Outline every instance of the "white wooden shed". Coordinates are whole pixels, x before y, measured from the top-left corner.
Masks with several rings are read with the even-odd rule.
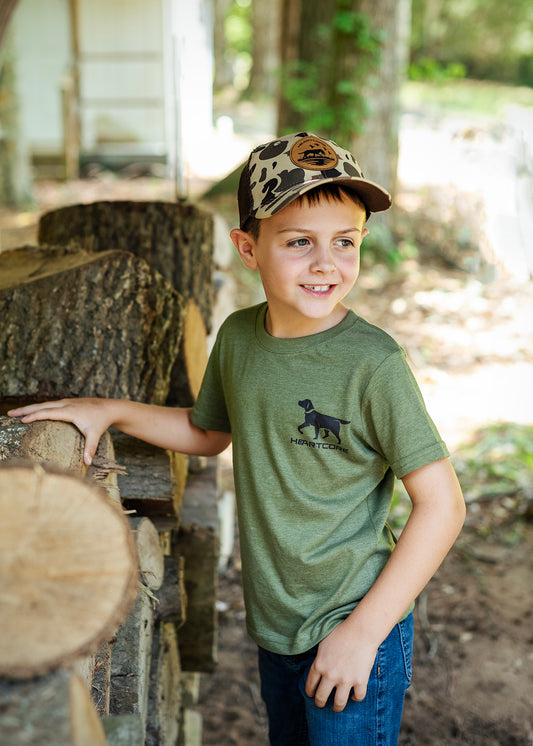
[[[10,25],[22,132],[34,164],[54,164],[71,174],[79,161],[96,160],[120,163],[144,160],[164,162],[171,172],[178,168],[183,152],[188,150],[188,138],[208,137],[212,127],[212,17],[210,0],[19,0]]]

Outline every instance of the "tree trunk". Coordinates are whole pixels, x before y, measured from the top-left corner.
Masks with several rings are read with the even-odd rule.
[[[278,115],[278,132],[310,130],[337,141],[354,153],[368,178],[382,185],[395,194],[398,153],[400,87],[405,75],[409,44],[410,14],[411,0],[302,0],[283,0],[283,17],[281,31],[281,44],[284,75],[301,86],[292,97],[286,93],[279,98]],[[372,217],[371,227],[380,223],[392,228],[392,210]],[[300,66],[296,71],[290,67],[296,64]]]
[[[281,0],[256,0],[252,4],[252,65],[247,93],[250,96],[266,96],[277,97],[279,86],[280,46]]]
[[[134,599],[137,585],[137,572],[133,542],[130,529],[122,511],[99,486],[70,474],[37,465],[19,465],[16,461],[0,467],[0,595],[4,612],[0,617],[0,675],[21,678],[38,675],[95,652],[103,641],[109,640],[125,617]]]
[[[219,91],[233,84],[233,67],[228,57],[226,50],[226,42],[225,21],[232,4],[232,0],[214,0],[214,28],[213,41],[214,63],[214,74],[213,91]]]
[[[104,730],[84,683],[71,671],[59,670],[42,677],[26,682],[0,681],[0,729],[2,746],[107,746]]]
[[[360,0],[361,12],[369,14],[372,18],[374,26],[386,33],[378,69],[371,79],[365,91],[365,98],[369,111],[368,117],[362,132],[354,137],[351,146],[356,154],[360,155],[360,163],[366,176],[385,187],[394,197],[397,187],[397,173],[399,146],[400,94],[402,84],[405,80],[409,48],[411,8],[411,0]],[[374,225],[381,224],[390,229],[394,229],[394,210],[373,215],[369,227],[371,231]]]
[[[8,32],[0,60],[0,202],[14,207],[22,207],[31,203],[31,172],[29,151],[20,119],[20,111],[19,94],[17,86],[17,73],[16,62],[13,45]]]
[[[18,0],[2,0],[0,3],[0,51],[1,49],[5,34],[9,24],[10,19],[14,9],[17,4]]]
[[[93,252],[107,251],[111,249],[128,251],[145,260],[154,269],[161,273],[184,298],[194,300],[200,309],[206,327],[210,332],[213,296],[213,215],[192,205],[166,202],[106,202],[68,206],[47,213],[40,219],[38,240],[39,244],[67,246],[72,243]]]
[[[168,395],[171,371],[177,357],[184,313],[184,301],[159,274],[150,269],[145,261],[123,251],[109,251],[96,254],[66,249],[25,248],[0,254],[0,387],[5,398],[41,399],[74,396],[93,396],[131,399],[163,405]]]

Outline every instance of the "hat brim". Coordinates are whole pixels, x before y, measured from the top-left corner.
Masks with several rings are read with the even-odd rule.
[[[351,190],[356,193],[370,213],[384,211],[390,208],[392,201],[391,195],[384,189],[375,183],[363,178],[344,177],[328,177],[308,180],[286,190],[268,205],[262,207],[257,210],[255,217],[260,218],[270,217],[278,212],[300,196],[311,190],[328,183],[333,183]]]

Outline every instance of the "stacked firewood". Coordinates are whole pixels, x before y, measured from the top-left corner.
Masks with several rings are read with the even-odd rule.
[[[2,744],[68,745],[199,746],[202,728],[193,709],[200,672],[212,672],[216,663],[216,576],[219,551],[216,459],[195,459],[161,450],[113,430],[103,437],[91,468],[83,466],[83,439],[74,426],[51,421],[28,424],[0,415],[0,728]],[[0,414],[15,405],[65,396],[95,396],[121,398],[173,406],[190,406],[195,400],[207,360],[206,335],[210,329],[213,300],[213,217],[191,205],[167,203],[105,202],[64,208],[42,216],[38,244],[0,254]]]

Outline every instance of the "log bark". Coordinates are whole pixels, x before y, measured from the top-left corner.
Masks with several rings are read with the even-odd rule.
[[[184,580],[184,561],[183,557],[175,556],[164,556],[164,573],[163,582],[156,595],[158,600],[155,610],[155,616],[157,621],[162,621],[175,624],[177,628],[181,627],[185,621],[186,617],[187,599]]]
[[[137,553],[139,568],[141,582],[151,590],[156,591],[160,588],[163,581],[164,569],[164,560],[163,553],[159,539],[159,535],[153,523],[147,517],[135,517],[131,516],[129,520],[133,533]]]
[[[160,530],[168,523],[174,528],[177,524],[179,507],[182,499],[187,469],[187,457],[181,454],[173,454],[112,429],[112,436],[116,459],[124,471],[118,474],[118,485],[123,505],[128,510],[135,510],[138,515],[148,516]]]
[[[151,270],[145,261],[123,251],[112,251],[96,254],[65,249],[26,247],[0,254],[0,386],[4,398],[39,400],[71,396],[93,396],[133,399],[162,405],[167,398],[172,368],[177,358],[184,314],[184,300],[161,275]]]
[[[140,588],[136,601],[125,622],[117,632],[116,639],[112,647],[111,664],[110,715],[140,714],[145,730],[147,719],[148,693],[152,640],[154,624],[153,605],[151,599],[144,590]]]
[[[21,678],[38,675],[95,652],[102,642],[110,639],[124,619],[135,597],[138,580],[134,545],[128,523],[120,508],[95,484],[67,473],[37,464],[25,465],[14,462],[0,466],[0,600],[3,612],[0,616],[0,676]]]
[[[2,746],[108,746],[102,724],[94,707],[87,689],[78,676],[68,670],[58,670],[45,676],[25,682],[15,681],[0,681],[0,730]]]
[[[184,493],[180,514],[181,520],[179,530],[175,532],[171,555],[184,557],[185,585],[187,597],[187,614],[186,621],[179,631],[179,645],[183,671],[213,672],[217,662],[217,617],[216,606],[217,584],[217,570],[219,551],[217,499],[217,458],[210,458],[205,470],[195,475],[190,475]]]
[[[108,746],[145,746],[145,735],[144,728],[141,717],[138,715],[103,716],[102,721]]]
[[[111,671],[110,667],[112,643],[108,642],[104,642],[100,647],[94,657],[94,669],[91,684],[91,696],[97,711],[101,717],[109,715],[110,692],[110,677]]]
[[[177,742],[181,712],[180,664],[175,625],[164,623],[160,623],[155,626],[152,647],[152,662],[150,674],[150,683],[148,709],[148,718],[146,732],[146,746],[175,746]]]
[[[192,407],[198,395],[207,364],[207,336],[205,324],[198,306],[194,301],[189,300],[186,305],[185,315],[178,359],[173,369],[167,402],[168,406],[185,407]]]
[[[164,202],[104,201],[67,206],[44,214],[40,219],[38,235],[38,244],[65,245],[76,244],[94,252],[116,249],[131,252],[147,261],[150,266],[160,272],[184,298],[194,300],[200,308],[206,327],[210,332],[213,301],[213,262],[214,240],[213,216],[191,204]]]

